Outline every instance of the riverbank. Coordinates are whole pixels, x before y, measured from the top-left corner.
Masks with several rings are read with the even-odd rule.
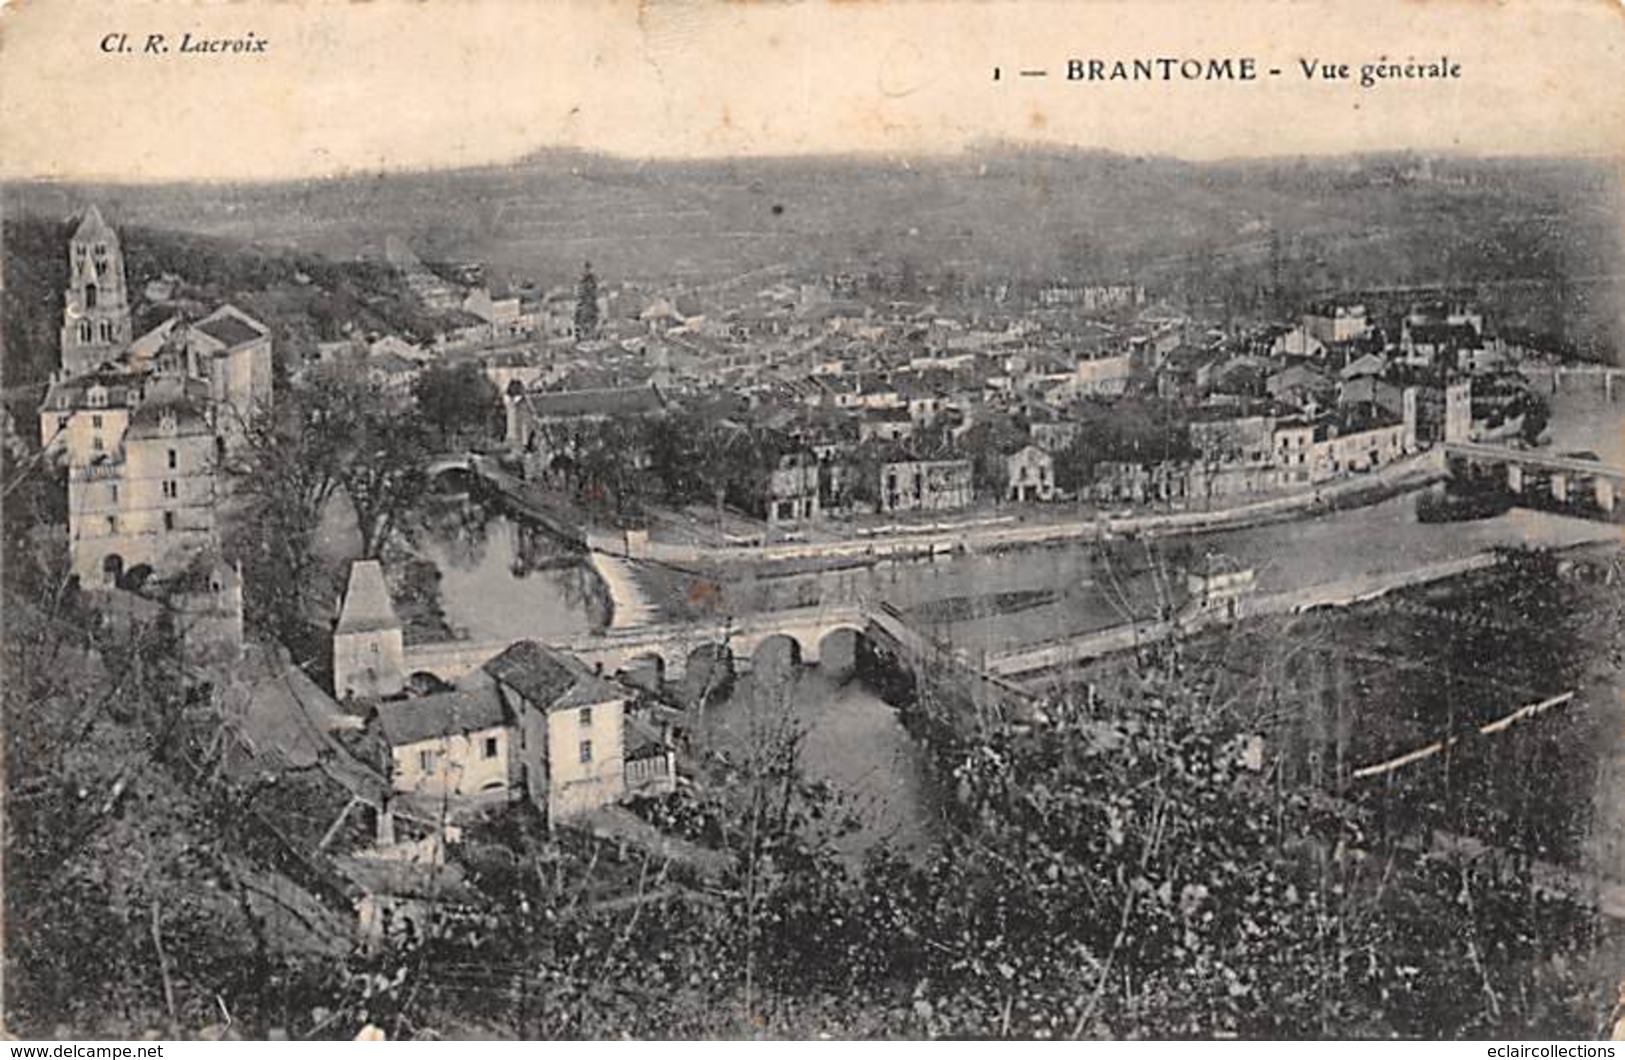
[[[1409,590],[1435,589],[1442,593],[1474,591],[1484,579],[1508,572],[1509,551],[1485,549],[1466,556],[1430,563],[1407,570],[1372,573],[1288,590],[1258,594],[1242,599],[1239,614],[1230,616],[1220,609],[1204,609],[1193,603],[1169,619],[1130,623],[988,655],[983,664],[988,672],[1014,679],[1028,689],[1039,690],[1068,679],[1068,675],[1110,656],[1153,645],[1163,640],[1192,638],[1228,628],[1239,628],[1256,619],[1322,610],[1353,614],[1363,605],[1383,601]],[[1607,563],[1625,546],[1614,542],[1583,542],[1547,551],[1563,573],[1578,563]]]
[[[1091,517],[1048,518],[1038,509],[1011,522],[980,518],[964,523],[934,523],[917,532],[896,526],[886,536],[870,535],[839,540],[752,545],[709,546],[658,540],[642,534],[588,533],[588,547],[630,559],[655,561],[682,567],[725,567],[750,564],[759,573],[795,573],[832,564],[871,563],[964,551],[980,551],[1095,540],[1119,536],[1164,536],[1238,528],[1371,503],[1426,485],[1447,475],[1442,451],[1430,449],[1371,473],[1327,483],[1315,488],[1211,510],[1114,515],[1096,513]]]
[[[1322,607],[1341,608],[1379,598],[1397,590],[1449,579],[1494,566],[1499,561],[1496,552],[1480,552],[1463,558],[1444,561],[1409,570],[1360,576],[1283,592],[1259,594],[1241,599],[1241,614],[1230,619],[1222,610],[1205,609],[1193,601],[1180,615],[1167,619],[1120,625],[1108,629],[989,656],[985,664],[989,672],[1008,677],[1072,666],[1109,654],[1135,649],[1168,639],[1187,636],[1236,620],[1301,612]]]
[[[928,535],[895,536],[885,540],[758,547],[672,546],[624,534],[590,534],[589,547],[618,562],[641,597],[635,603],[651,606],[659,621],[679,622],[774,607],[814,606],[831,598],[825,579],[837,579],[836,597],[849,601],[853,584],[861,583],[870,571],[902,569],[898,564],[955,562],[1112,541],[1132,541],[1237,530],[1323,516],[1331,512],[1369,507],[1423,487],[1443,475],[1442,460],[1426,454],[1377,473],[1329,484],[1319,490],[1265,499],[1214,511],[1145,513],[1140,515],[1026,523],[1011,520],[990,526],[985,520],[952,533],[935,529]]]

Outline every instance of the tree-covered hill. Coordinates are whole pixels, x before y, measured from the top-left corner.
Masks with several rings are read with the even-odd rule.
[[[284,247],[265,247],[185,230],[120,224],[120,232],[137,335],[175,313],[198,317],[229,301],[272,326],[280,364],[285,365],[313,351],[315,342],[343,337],[347,328],[428,337],[435,321],[413,298],[396,272],[380,262],[338,261]],[[23,214],[4,221],[4,382],[8,389],[41,382],[58,366],[63,291],[67,282],[67,248],[74,221]],[[160,303],[147,296],[146,284],[166,277],[174,281]]]

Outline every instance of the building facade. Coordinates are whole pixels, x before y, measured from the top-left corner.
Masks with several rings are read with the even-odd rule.
[[[391,752],[391,785],[396,792],[433,800],[455,798],[462,802],[505,802],[510,798],[517,775],[517,763],[511,751],[515,728],[494,686],[477,686],[378,705],[379,728]]]
[[[178,573],[200,552],[219,549],[214,510],[220,462],[246,439],[246,422],[272,400],[272,340],[269,328],[232,306],[222,306],[193,324],[176,315],[140,337],[132,339],[125,267],[117,234],[91,205],[71,239],[59,365],[40,407],[40,442],[68,467],[70,565],[86,589],[116,585],[127,571],[145,565],[164,577]]]
[[[973,498],[973,473],[971,460],[963,459],[949,460],[913,460],[883,463],[880,469],[880,508],[885,512],[953,510],[969,506]]]
[[[1028,445],[1006,456],[1007,499],[1014,502],[1045,501],[1053,499],[1055,492],[1053,469],[1053,459],[1048,452],[1034,445]]]
[[[148,400],[132,414],[118,448],[69,469],[68,488],[69,537],[72,567],[83,587],[114,586],[129,570],[142,565],[164,572],[184,567],[189,556],[219,548],[215,514],[215,435],[198,405],[184,398]]]
[[[821,515],[821,468],[816,456],[810,452],[798,452],[785,455],[769,475],[766,503],[766,516],[770,526],[814,520]]]

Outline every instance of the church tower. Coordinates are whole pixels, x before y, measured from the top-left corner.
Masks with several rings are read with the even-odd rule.
[[[69,284],[65,294],[65,308],[61,339],[61,368],[65,377],[79,376],[121,353],[132,340],[132,327],[123,260],[116,232],[105,222],[96,206],[90,205],[69,244]]]

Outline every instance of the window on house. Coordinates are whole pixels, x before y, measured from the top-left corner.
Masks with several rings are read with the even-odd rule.
[[[110,343],[113,339],[113,331],[111,322],[101,321],[98,326],[99,340],[105,343]]]
[[[104,444],[102,438],[99,436],[94,436],[92,440],[92,447],[93,451],[100,452],[104,450]]]
[[[498,738],[494,736],[484,738],[482,752],[483,758],[488,759],[493,759],[497,757],[498,753]]]
[[[66,431],[68,428],[71,420],[71,416],[58,416],[58,431]]]
[[[77,334],[80,341],[87,343],[91,341],[93,335],[91,322],[87,320],[81,320],[77,327]]]
[[[115,516],[107,516],[107,529],[110,534],[117,533],[117,520]]]
[[[167,453],[168,468],[173,469],[177,469],[178,463],[177,450],[170,448]]]
[[[98,293],[98,287],[94,284],[88,284],[85,289],[85,305],[87,309],[93,309],[97,307]]]
[[[92,415],[92,426],[96,429],[100,430],[103,426],[103,418],[100,414]]]
[[[111,502],[116,504],[118,501],[118,487],[116,483],[110,484],[110,498]]]
[[[175,499],[178,495],[178,491],[177,482],[173,480],[165,480],[162,484],[162,494],[165,499]]]
[[[583,727],[590,727],[592,724],[592,711],[591,707],[581,707],[578,712],[579,723]]]
[[[579,746],[579,759],[580,763],[587,764],[592,762],[592,745],[590,740],[582,740]]]
[[[437,771],[438,765],[439,753],[434,750],[424,750],[419,752],[419,767],[421,772],[430,773]]]
[[[175,528],[175,517],[173,512],[167,511],[163,513],[163,524],[166,532],[172,532]]]

